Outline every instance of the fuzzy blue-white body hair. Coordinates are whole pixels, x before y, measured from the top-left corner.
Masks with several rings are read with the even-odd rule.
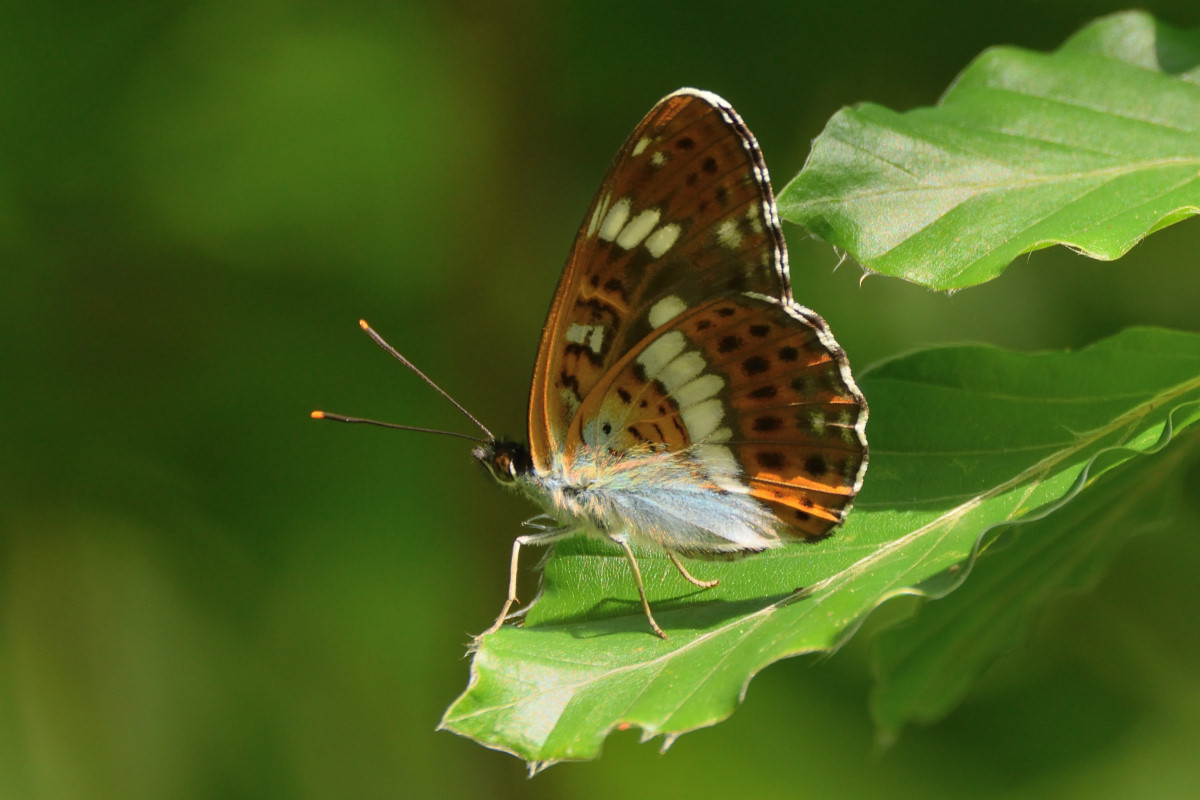
[[[676,452],[641,450],[614,453],[606,449],[581,446],[570,459],[558,457],[546,473],[533,471],[517,477],[517,487],[564,527],[576,527],[583,533],[617,541],[625,541],[666,551],[698,556],[756,552],[782,544],[776,528],[779,524],[773,513],[749,495],[732,458],[713,458],[708,445],[698,445]]]

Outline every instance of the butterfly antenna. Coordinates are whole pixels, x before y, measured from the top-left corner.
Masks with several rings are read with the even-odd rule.
[[[481,439],[457,432],[391,423],[365,418],[353,417],[317,410],[310,413],[312,419],[338,421],[336,422],[367,424],[387,428],[435,434],[455,437],[478,443],[484,443]]]
[[[380,347],[411,370],[452,404],[485,433],[489,440],[495,440],[495,436],[472,414],[462,405],[372,329],[366,321],[360,319],[359,324],[363,331]],[[371,421],[346,418],[342,421]],[[476,441],[473,437],[457,434],[457,435]],[[384,425],[390,427],[404,428],[404,426],[392,425]]]

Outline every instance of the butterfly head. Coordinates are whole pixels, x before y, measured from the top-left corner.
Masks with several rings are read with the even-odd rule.
[[[526,445],[516,441],[492,439],[474,448],[471,454],[484,465],[497,482],[503,485],[513,485],[522,477],[532,473],[533,465],[529,449]]]

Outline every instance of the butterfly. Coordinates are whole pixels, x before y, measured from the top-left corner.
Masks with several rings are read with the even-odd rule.
[[[854,381],[846,356],[822,318],[792,298],[786,249],[766,166],[756,140],[729,102],[710,92],[682,88],[659,101],[634,129],[612,162],[580,228],[555,292],[539,345],[529,401],[528,444],[496,437],[364,324],[368,333],[464,411],[487,434],[471,452],[497,482],[533,500],[544,511],[513,544],[507,598],[488,635],[503,626],[516,599],[520,550],[584,534],[608,541],[624,553],[652,633],[667,638],[649,606],[634,546],[664,553],[686,581],[705,589],[718,583],[694,577],[679,558],[736,558],[797,542],[825,539],[844,519],[867,471],[867,403]]]

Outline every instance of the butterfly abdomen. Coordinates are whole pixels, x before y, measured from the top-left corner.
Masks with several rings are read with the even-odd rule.
[[[528,496],[542,503],[548,513],[564,525],[576,525],[581,531],[606,538],[623,537],[633,542],[674,553],[749,554],[782,544],[774,515],[750,495],[749,488],[736,477],[737,465],[728,459],[705,464],[709,446],[701,446],[687,452],[664,452],[641,447],[618,454],[603,448],[580,449],[568,467],[561,462],[546,475],[531,475]]]

